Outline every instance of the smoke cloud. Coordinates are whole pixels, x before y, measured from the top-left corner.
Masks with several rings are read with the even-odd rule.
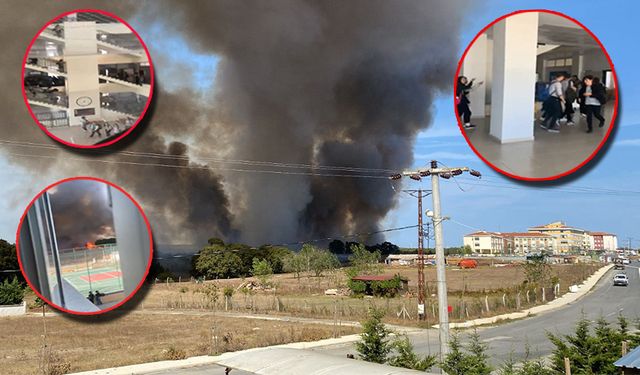
[[[110,5],[105,9],[143,24],[162,23],[166,32],[182,36],[192,50],[219,57],[213,90],[203,93],[196,90],[163,91],[162,83],[175,77],[162,75],[181,65],[179,57],[169,58],[171,51],[151,51],[152,60],[157,53],[156,74],[155,110],[145,132],[126,149],[186,157],[166,164],[196,167],[191,169],[141,166],[84,164],[59,158],[49,164],[69,173],[81,171],[109,179],[131,192],[141,202],[152,223],[156,240],[175,243],[202,241],[211,235],[256,244],[285,242],[345,234],[375,231],[397,200],[387,181],[357,178],[242,173],[221,169],[204,157],[400,170],[413,164],[412,148],[417,132],[430,126],[430,105],[437,94],[450,88],[459,50],[455,39],[468,1],[430,2],[422,0],[408,1],[356,0],[333,2],[282,0],[265,2],[220,0],[185,2],[172,1]],[[39,15],[26,20],[2,16],[8,29],[18,24],[20,38],[4,35],[0,37],[9,52],[0,57],[2,70],[19,72],[19,63],[30,38],[56,12],[31,5],[22,13]],[[3,77],[1,83],[17,97],[10,103],[0,104],[5,113],[19,113],[5,133],[24,140],[44,139],[27,114],[19,94],[19,81]],[[14,161],[35,168],[45,168],[20,158]],[[163,35],[141,35],[145,38],[159,38]],[[45,7],[62,7],[56,3]]]
[[[115,237],[112,209],[110,205],[107,185],[97,181],[81,180],[73,180],[58,185],[49,191],[58,245],[61,249],[66,249],[83,246],[88,242],[94,243],[98,239]],[[116,191],[113,193],[120,194],[120,192]]]

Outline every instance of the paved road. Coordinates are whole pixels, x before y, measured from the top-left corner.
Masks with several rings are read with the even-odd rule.
[[[613,275],[621,271],[611,270],[598,282],[592,291],[577,301],[559,309],[529,318],[492,327],[485,327],[478,330],[482,340],[489,345],[489,353],[494,365],[501,365],[513,352],[513,357],[519,361],[525,358],[525,343],[529,345],[532,356],[538,357],[550,354],[552,347],[546,336],[546,332],[561,333],[571,333],[578,318],[584,313],[589,319],[594,320],[601,316],[614,323],[620,312],[631,320],[640,317],[640,262],[635,262],[625,270],[630,280],[629,287],[613,287],[612,282]],[[437,330],[430,329],[419,333],[412,333],[408,336],[414,344],[417,351],[421,353],[438,353],[438,335]],[[185,375],[224,374],[224,368],[214,365],[207,365],[184,369],[154,372],[153,375],[181,374]],[[353,343],[320,347],[313,349],[329,354],[344,357],[349,353],[355,353]],[[245,375],[249,373],[233,370],[232,375]]]
[[[630,279],[629,287],[614,287],[612,283],[613,275],[621,271],[610,270],[596,285],[592,291],[573,303],[553,311],[548,312],[541,315],[492,327],[480,328],[478,332],[482,340],[489,345],[489,353],[495,365],[499,365],[507,359],[512,351],[515,359],[525,359],[525,344],[528,343],[532,356],[538,357],[550,354],[553,347],[546,336],[546,332],[567,334],[572,332],[576,321],[583,313],[592,321],[602,316],[611,322],[615,323],[620,312],[630,320],[640,317],[640,263],[634,262],[624,270]],[[408,335],[419,353],[438,353],[438,335],[437,330],[429,330],[428,332],[412,334]],[[355,352],[351,343],[337,346],[323,347],[314,349],[341,356]]]

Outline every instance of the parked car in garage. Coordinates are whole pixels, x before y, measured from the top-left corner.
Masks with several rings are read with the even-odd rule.
[[[613,282],[614,286],[628,286],[628,278],[626,274],[616,274],[613,279]]]

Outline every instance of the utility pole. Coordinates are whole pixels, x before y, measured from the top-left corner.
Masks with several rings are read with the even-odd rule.
[[[419,189],[415,190],[403,190],[403,192],[407,193],[413,197],[417,198],[418,204],[418,261],[417,259],[418,267],[418,320],[425,320],[425,300],[426,294],[425,289],[424,266],[424,232],[423,219],[422,198],[426,197],[432,192]]]
[[[471,170],[467,167],[443,168],[438,166],[438,162],[434,160],[430,164],[430,168],[420,169],[416,171],[405,171],[388,177],[392,180],[397,180],[405,176],[417,181],[421,181],[422,177],[426,177],[431,176],[432,189],[431,190],[433,205],[433,212],[428,211],[426,215],[432,218],[434,227],[437,276],[438,307],[439,319],[439,331],[440,353],[443,358],[449,351],[449,327],[447,293],[444,248],[443,243],[442,222],[447,219],[441,215],[439,178],[449,179],[456,176],[460,175],[464,172],[469,172],[472,176],[479,177],[482,175],[477,171]],[[421,224],[422,218],[422,212],[419,215],[419,224]],[[419,237],[419,247],[422,243],[422,236]],[[419,225],[419,233],[422,233],[422,225]],[[421,206],[421,199],[419,199],[419,206]]]

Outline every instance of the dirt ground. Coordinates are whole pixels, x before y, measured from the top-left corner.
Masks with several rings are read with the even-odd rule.
[[[42,374],[43,357],[48,359],[49,367],[72,372],[154,361],[210,354],[215,346],[221,352],[300,341],[311,341],[334,336],[334,327],[326,325],[221,317],[215,317],[210,314],[146,314],[137,311],[127,314],[112,314],[106,319],[101,317],[71,318],[67,316],[48,316],[44,319],[39,315],[0,318],[0,331],[5,339],[11,340],[0,347],[0,361],[2,365],[1,374]],[[355,333],[357,329],[349,327],[338,327],[336,334],[343,335]],[[46,328],[47,356],[43,356],[43,333]],[[213,326],[216,333],[212,334]],[[218,337],[213,341],[212,336]]]

